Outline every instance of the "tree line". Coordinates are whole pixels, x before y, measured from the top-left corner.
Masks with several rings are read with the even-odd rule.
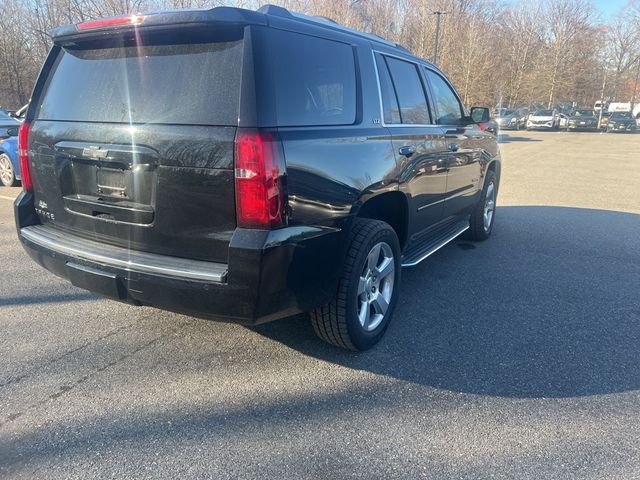
[[[590,0],[524,0],[509,3],[498,0],[282,0],[274,2],[289,9],[333,19],[350,28],[370,32],[402,45],[419,57],[434,60],[437,19],[440,18],[437,65],[449,76],[467,105],[506,106],[554,106],[568,101],[589,107],[596,100],[640,102],[640,0],[631,0],[617,16],[605,22]],[[219,2],[208,0],[1,0],[0,9],[0,107],[16,108],[27,102],[36,76],[51,45],[48,33],[55,26],[109,16],[170,8],[198,8],[230,5],[255,9],[259,4],[254,1]]]

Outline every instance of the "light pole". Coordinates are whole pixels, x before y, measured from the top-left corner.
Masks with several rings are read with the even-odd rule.
[[[640,80],[640,57],[638,57],[636,61],[637,63],[635,78],[634,84],[631,101],[631,111],[633,112],[635,107],[636,101],[636,93],[638,88],[638,84]]]
[[[601,92],[600,101],[600,109],[598,117],[598,128],[601,128],[604,109],[604,104],[605,92],[607,81],[607,67],[605,64],[604,74]]]
[[[436,66],[438,61],[439,45],[439,41],[440,25],[441,16],[450,13],[443,11],[434,11],[432,15],[436,15],[436,19],[435,42],[434,47],[433,62]]]

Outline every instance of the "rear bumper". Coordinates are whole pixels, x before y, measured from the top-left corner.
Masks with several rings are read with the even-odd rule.
[[[119,247],[114,247],[75,236],[48,224],[41,225],[33,209],[32,194],[22,193],[15,202],[15,213],[20,241],[31,258],[46,269],[80,287],[117,300],[137,305],[147,305],[204,318],[248,324],[258,324],[308,310],[327,303],[335,291],[342,262],[342,251],[344,228],[292,227],[272,231],[237,229],[230,242],[228,264],[206,262],[133,251]]]

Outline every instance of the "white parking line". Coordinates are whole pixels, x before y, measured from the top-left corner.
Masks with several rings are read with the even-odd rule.
[[[0,198],[7,200],[15,201],[15,197],[11,197],[0,195]]]

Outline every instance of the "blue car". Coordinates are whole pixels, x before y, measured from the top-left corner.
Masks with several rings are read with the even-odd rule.
[[[18,159],[17,136],[11,136],[0,140],[0,180],[4,186],[16,186],[21,179]]]

